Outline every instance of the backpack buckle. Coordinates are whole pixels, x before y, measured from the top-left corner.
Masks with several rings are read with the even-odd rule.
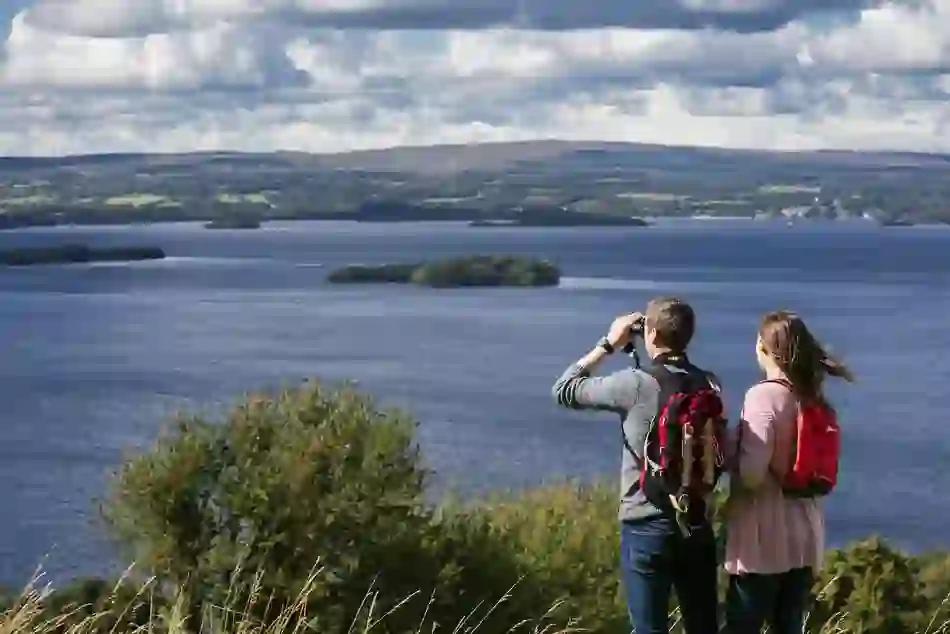
[[[681,533],[685,537],[689,537],[692,533],[688,518],[690,507],[690,502],[686,493],[681,493],[679,496],[669,495],[674,511],[675,519]]]

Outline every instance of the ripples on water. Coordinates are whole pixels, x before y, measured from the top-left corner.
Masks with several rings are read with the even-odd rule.
[[[102,571],[110,551],[93,525],[93,500],[124,448],[147,446],[163,420],[181,408],[215,413],[245,391],[315,375],[331,380],[355,379],[385,403],[407,408],[421,420],[420,440],[440,485],[475,493],[496,487],[522,486],[567,476],[614,476],[619,466],[617,423],[611,416],[556,410],[548,393],[555,377],[594,343],[616,314],[642,307],[649,296],[679,293],[696,305],[700,321],[693,358],[722,375],[733,412],[754,375],[754,329],[760,313],[785,306],[801,311],[824,339],[853,365],[861,381],[853,387],[832,387],[847,430],[842,487],[829,502],[829,530],[835,542],[877,531],[915,549],[944,543],[950,508],[946,500],[948,432],[942,422],[950,362],[946,358],[950,231],[933,228],[814,227],[793,229],[732,222],[674,224],[647,229],[471,229],[454,225],[357,225],[346,223],[289,223],[250,232],[207,231],[193,225],[28,230],[0,234],[0,248],[65,240],[112,244],[159,244],[171,255],[166,261],[0,270],[0,320],[5,342],[0,368],[5,442],[0,450],[0,495],[15,512],[0,528],[0,580],[22,581],[47,552],[47,567],[62,574]],[[481,252],[503,252],[550,257],[566,273],[560,288],[435,290],[409,287],[331,287],[322,282],[329,269],[352,262],[385,262]]]

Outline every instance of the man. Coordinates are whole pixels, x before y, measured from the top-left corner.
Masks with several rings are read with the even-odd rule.
[[[649,302],[645,314],[637,313],[618,317],[593,349],[565,371],[552,388],[557,404],[566,408],[610,411],[620,415],[623,435],[620,512],[622,579],[632,626],[636,634],[668,633],[669,593],[676,588],[686,634],[714,634],[718,628],[716,543],[707,510],[686,532],[681,531],[671,514],[648,502],[640,487],[643,447],[650,427],[671,389],[645,370],[631,367],[605,376],[592,377],[591,373],[606,357],[621,349],[636,336],[632,329],[641,328],[646,350],[654,365],[664,365],[669,372],[703,373],[710,384],[718,389],[713,376],[691,364],[686,357],[686,350],[693,336],[695,325],[694,312],[688,304],[676,298],[662,297]]]

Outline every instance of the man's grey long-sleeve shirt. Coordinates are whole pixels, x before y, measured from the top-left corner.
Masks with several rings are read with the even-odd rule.
[[[641,519],[661,515],[661,511],[646,500],[640,489],[640,477],[643,447],[651,424],[657,412],[660,395],[660,385],[654,377],[641,369],[627,368],[608,375],[591,377],[589,372],[580,365],[574,364],[567,369],[554,385],[552,391],[558,405],[575,410],[598,410],[616,413],[621,419],[623,436],[618,432],[618,438],[621,442],[621,483],[619,519],[623,521]]]

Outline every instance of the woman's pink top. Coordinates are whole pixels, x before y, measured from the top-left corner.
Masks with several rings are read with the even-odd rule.
[[[791,499],[783,496],[778,479],[790,466],[792,449],[797,426],[798,402],[787,388],[777,383],[761,383],[750,388],[746,394],[741,417],[741,446],[736,446],[739,432],[733,428],[731,442],[733,471],[738,466],[738,476],[734,471],[730,478],[730,498],[725,510],[727,531],[725,567],[730,574],[750,573],[773,574],[803,567],[820,568],[824,549],[824,521],[819,501],[812,499]]]

